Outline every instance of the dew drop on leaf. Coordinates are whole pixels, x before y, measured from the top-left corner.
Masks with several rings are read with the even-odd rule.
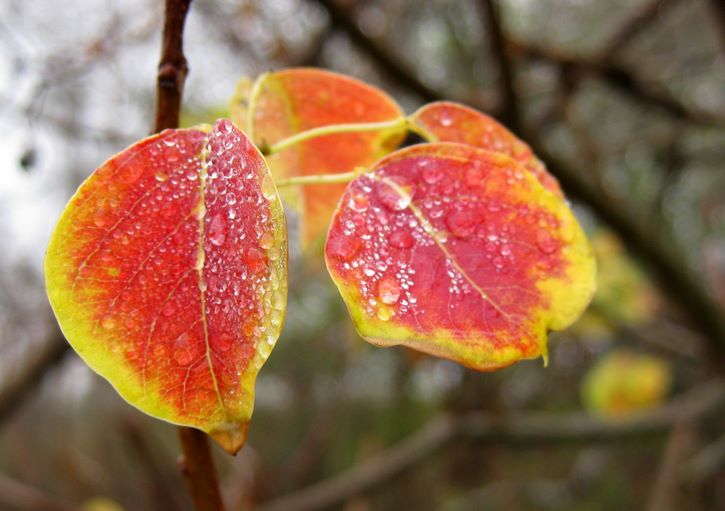
[[[444,171],[438,163],[434,161],[424,161],[425,165],[421,164],[422,168],[421,174],[423,181],[429,184],[434,184],[441,180],[444,175]]]
[[[217,246],[221,246],[224,242],[226,238],[226,221],[221,214],[216,214],[211,220],[209,226],[208,234],[209,240],[213,245]]]
[[[401,194],[391,186],[385,183],[378,183],[377,185],[376,192],[382,204],[388,209],[392,211],[400,211],[406,208],[410,205],[412,198],[412,190],[408,187],[401,186],[406,193],[405,194]]]
[[[249,247],[249,249],[245,252],[244,256],[245,262],[251,273],[256,274],[262,272],[266,267],[266,263],[264,254],[261,251],[254,247]]]
[[[544,229],[539,229],[536,234],[536,245],[543,253],[547,254],[551,254],[556,250],[557,244],[550,233]]]
[[[340,236],[330,237],[327,243],[329,253],[338,260],[343,261],[350,261],[357,254],[361,247],[361,243],[359,239]]]
[[[446,224],[451,233],[459,237],[464,238],[469,236],[475,232],[479,220],[475,211],[469,210],[455,210],[448,214],[445,219]]]
[[[395,304],[399,299],[401,290],[399,285],[394,277],[385,277],[378,283],[378,292],[380,300],[385,304],[390,305]]]
[[[376,317],[382,321],[388,321],[392,316],[392,311],[389,307],[385,306],[382,306],[377,309],[376,316],[378,316]]]
[[[414,244],[414,239],[411,233],[406,230],[398,230],[391,233],[388,239],[390,245],[396,248],[409,248]]]

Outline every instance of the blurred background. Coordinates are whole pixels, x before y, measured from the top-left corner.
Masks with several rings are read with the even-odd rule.
[[[376,349],[358,338],[320,260],[304,261],[292,247],[288,319],[284,333],[258,380],[256,406],[247,447],[233,459],[214,447],[228,509],[299,510],[679,510],[725,510],[725,309],[725,5],[716,0],[258,0],[194,0],[187,22],[185,49],[191,70],[185,89],[183,122],[191,124],[225,115],[226,103],[240,77],[288,66],[320,66],[359,77],[392,93],[409,113],[423,102],[442,97],[461,101],[494,115],[533,146],[561,182],[592,241],[599,261],[599,290],[588,312],[569,330],[551,335],[549,367],[530,360],[496,373],[481,374],[403,349]],[[163,2],[148,0],[2,0],[0,8],[0,233],[6,244],[0,255],[0,510],[191,510],[176,462],[179,449],[175,428],[145,416],[126,404],[68,348],[55,323],[44,293],[42,259],[49,232],[75,187],[105,159],[151,131]]]

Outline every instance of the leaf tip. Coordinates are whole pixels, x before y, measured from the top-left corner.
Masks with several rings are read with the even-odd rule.
[[[227,428],[214,430],[208,433],[216,443],[228,453],[233,456],[244,446],[248,432],[249,422],[245,422],[241,423],[236,423],[231,425]]]

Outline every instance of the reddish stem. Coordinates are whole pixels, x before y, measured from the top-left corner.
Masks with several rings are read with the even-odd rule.
[[[188,67],[183,51],[183,34],[186,17],[192,0],[166,0],[161,56],[157,76],[157,99],[154,128],[155,132],[178,127],[183,90]],[[215,468],[206,434],[196,429],[179,427],[179,436],[184,456],[180,462],[185,479],[197,511],[224,511],[224,506],[221,497]]]

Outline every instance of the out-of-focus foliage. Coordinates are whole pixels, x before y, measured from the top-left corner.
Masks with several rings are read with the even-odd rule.
[[[573,327],[583,334],[599,332],[603,335],[622,325],[636,325],[651,320],[662,305],[660,296],[637,262],[632,257],[619,239],[610,231],[602,229],[593,233],[590,239],[597,261],[597,288],[591,306]]]
[[[587,409],[609,419],[618,419],[638,411],[653,407],[662,402],[669,390],[673,374],[668,364],[660,358],[654,356],[636,353],[626,349],[618,349],[606,355],[587,373],[582,385],[582,399]]]

